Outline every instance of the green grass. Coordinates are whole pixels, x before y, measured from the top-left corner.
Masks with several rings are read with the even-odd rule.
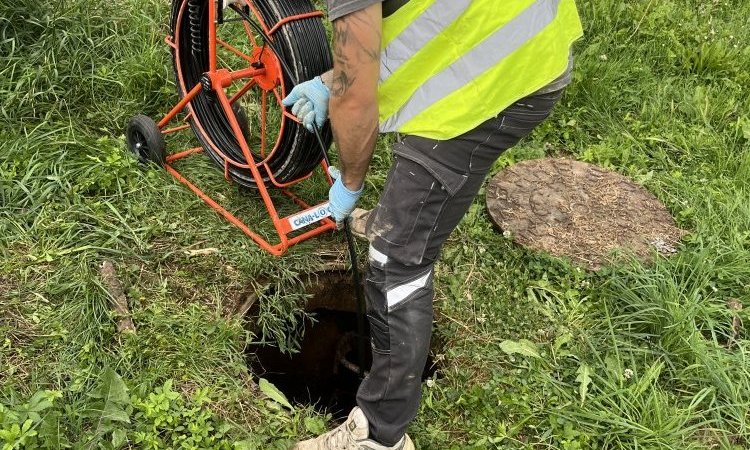
[[[739,449],[750,447],[750,372],[748,331],[750,300],[750,68],[750,4],[743,1],[586,1],[578,1],[587,35],[578,45],[574,80],[550,120],[497,162],[495,169],[545,154],[566,155],[612,168],[640,182],[665,202],[681,227],[689,231],[678,254],[646,266],[630,261],[589,275],[558,259],[522,250],[494,231],[479,198],[450,240],[437,270],[436,326],[438,374],[423,387],[424,403],[410,433],[422,449],[508,448]],[[285,448],[295,439],[322,431],[330,419],[307,408],[286,409],[262,395],[246,367],[243,351],[248,341],[262,339],[293,349],[298,344],[303,275],[323,261],[319,248],[343,249],[342,236],[324,236],[296,247],[281,259],[268,256],[163,171],[143,169],[125,154],[122,130],[129,117],[141,111],[157,118],[176,100],[165,36],[168,11],[167,2],[146,0],[34,2],[0,2],[0,442],[11,448]],[[118,336],[97,269],[102,259],[113,259],[131,300],[137,336]],[[194,158],[184,168],[254,223],[266,220],[256,196],[227,185],[206,158]],[[251,336],[231,313],[241,295],[259,287],[265,277],[278,285],[275,295],[261,297],[262,336]],[[373,206],[391,157],[382,141],[362,205]],[[191,256],[185,250],[216,248],[209,255]],[[306,184],[307,195],[321,196],[323,189]],[[191,143],[188,135],[169,143],[175,147]]]

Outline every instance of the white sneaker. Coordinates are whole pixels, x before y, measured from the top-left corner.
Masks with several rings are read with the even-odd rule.
[[[366,417],[359,407],[355,407],[350,413],[347,420],[343,424],[331,431],[316,438],[300,442],[294,447],[294,450],[414,450],[415,448],[410,438],[406,435],[394,446],[388,447],[368,439],[369,431],[369,425]]]

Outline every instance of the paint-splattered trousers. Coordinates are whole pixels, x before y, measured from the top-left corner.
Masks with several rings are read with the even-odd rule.
[[[416,415],[421,397],[421,379],[430,348],[433,317],[433,268],[444,242],[458,224],[473,201],[494,161],[505,151],[527,135],[548,116],[561,95],[561,91],[525,97],[470,132],[450,140],[439,141],[413,136],[403,136],[393,147],[394,160],[378,204],[369,215],[366,226],[366,234],[370,243],[365,288],[373,358],[371,369],[359,388],[357,402],[369,420],[371,437],[383,445],[392,446],[399,441]]]

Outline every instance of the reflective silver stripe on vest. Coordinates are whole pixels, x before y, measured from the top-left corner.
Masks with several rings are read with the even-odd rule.
[[[401,109],[385,120],[380,126],[381,132],[394,132],[432,105],[463,87],[496,65],[546,28],[556,17],[559,4],[563,0],[538,0],[509,22],[456,61],[428,80],[414,92]]]
[[[456,20],[470,5],[473,0],[437,0],[425,10],[425,11],[406,27],[386,48],[381,51],[381,57],[380,78],[381,82],[388,78],[395,71],[408,59],[423,47],[438,34]]]

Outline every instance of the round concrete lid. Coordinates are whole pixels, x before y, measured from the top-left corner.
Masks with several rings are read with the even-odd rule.
[[[568,257],[577,265],[596,270],[612,259],[613,253],[631,254],[644,261],[649,261],[656,252],[666,255],[676,252],[676,246],[685,232],[675,226],[674,220],[663,204],[644,188],[624,176],[590,164],[563,158],[548,158],[519,162],[495,175],[486,189],[487,208],[494,223],[505,233],[510,233],[514,241],[528,248],[545,251],[555,256]]]

